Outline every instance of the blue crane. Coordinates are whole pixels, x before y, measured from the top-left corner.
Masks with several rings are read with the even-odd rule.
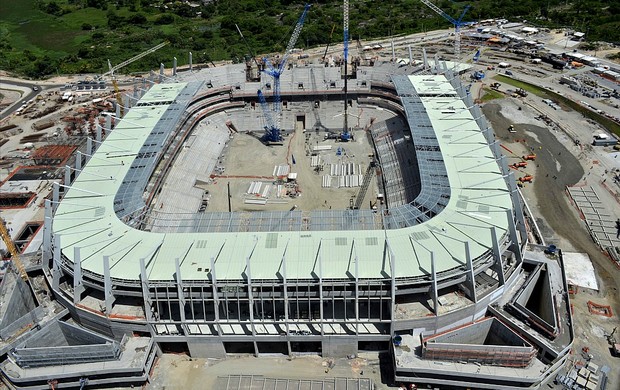
[[[263,59],[267,67],[264,71],[267,74],[273,77],[274,84],[273,95],[273,111],[275,115],[274,129],[276,129],[279,140],[268,140],[272,142],[277,142],[281,141],[280,131],[281,109],[280,84],[280,77],[284,70],[289,57],[292,52],[301,32],[310,4],[306,4],[302,13],[298,20],[288,44],[285,52],[279,63],[274,65],[272,61],[267,58]]]
[[[344,142],[348,142],[351,138],[348,126],[348,51],[349,29],[349,0],[344,0],[343,5],[343,28],[344,48],[343,52],[344,56],[344,120],[343,131],[340,135],[340,140]]]
[[[428,0],[419,0],[433,10],[435,12],[447,20],[454,25],[455,29],[455,35],[454,50],[457,63],[460,59],[460,30],[461,26],[469,24],[468,22],[462,22],[463,17],[470,7],[470,5],[466,5],[459,18],[455,20],[455,19],[435,5]]]
[[[257,92],[258,99],[264,114],[266,122],[266,125],[264,126],[265,132],[262,138],[263,141],[267,143],[277,143],[282,141],[282,137],[280,133],[280,129],[276,125],[264,95],[260,89]]]

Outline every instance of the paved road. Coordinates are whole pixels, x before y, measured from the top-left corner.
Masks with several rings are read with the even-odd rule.
[[[22,91],[24,93],[19,100],[0,112],[0,120],[5,118],[9,115],[16,111],[21,105],[23,101],[27,101],[36,97],[40,93],[43,88],[43,86],[30,82],[24,82],[16,81],[12,80],[2,79],[0,83],[0,89],[9,89]]]

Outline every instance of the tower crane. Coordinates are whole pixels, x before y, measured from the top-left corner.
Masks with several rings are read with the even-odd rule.
[[[111,76],[112,82],[115,92],[117,102],[121,109],[121,116],[125,115],[124,114],[122,98],[120,92],[116,78],[114,74],[115,71],[124,67],[154,52],[167,45],[170,42],[165,41],[127,60],[120,63],[115,66],[112,65],[108,58],[108,63],[109,71],[103,74],[102,77]]]
[[[351,135],[348,126],[348,51],[349,29],[349,0],[344,0],[343,7],[343,28],[344,48],[343,52],[344,62],[344,120],[343,131],[340,136],[340,140],[346,142],[350,141]]]
[[[11,256],[12,263],[16,266],[18,271],[20,275],[24,281],[28,282],[28,276],[23,264],[20,259],[19,252],[16,247],[6,227],[6,223],[4,219],[0,217],[0,235],[12,257]]]
[[[460,59],[460,40],[461,42],[460,30],[461,26],[465,25],[467,23],[462,22],[463,17],[470,7],[470,5],[466,5],[459,18],[456,20],[449,15],[434,4],[428,0],[419,0],[423,3],[430,8],[435,12],[447,20],[454,25],[455,31],[455,35],[454,50],[457,63]]]
[[[274,82],[273,103],[273,110],[275,117],[274,127],[275,131],[269,133],[269,137],[278,137],[265,139],[268,142],[281,142],[282,138],[280,134],[281,110],[280,81],[280,77],[284,70],[289,57],[292,52],[297,41],[306,18],[307,13],[310,7],[310,4],[306,4],[290,38],[284,54],[279,63],[275,64],[267,58],[263,58],[267,67],[264,71],[267,74],[273,77]]]

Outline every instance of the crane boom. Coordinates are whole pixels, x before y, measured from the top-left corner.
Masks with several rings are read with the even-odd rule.
[[[20,258],[19,253],[6,227],[4,219],[0,218],[0,235],[6,246],[9,252],[12,256],[12,263],[16,266],[18,270],[20,275],[24,281],[28,281],[28,276],[26,271]]]
[[[274,81],[274,90],[273,94],[274,98],[273,105],[273,110],[275,114],[275,127],[278,131],[279,134],[281,118],[281,112],[280,81],[280,77],[284,70],[289,57],[299,37],[309,9],[311,5],[310,4],[306,4],[302,13],[298,20],[291,37],[289,40],[286,50],[279,64],[275,68],[268,58],[263,58],[268,68],[263,71],[273,77]]]
[[[122,68],[146,56],[147,55],[152,53],[167,45],[170,42],[165,41],[127,60],[120,63],[113,67],[111,66],[109,67],[109,71],[103,74],[103,77],[111,75],[117,70]],[[109,66],[111,64],[108,59]]]
[[[436,13],[443,17],[455,26],[455,33],[454,50],[457,63],[460,59],[460,27],[465,24],[462,20],[465,14],[470,7],[470,5],[466,5],[460,16],[458,20],[455,19],[428,0],[419,0],[423,3]]]

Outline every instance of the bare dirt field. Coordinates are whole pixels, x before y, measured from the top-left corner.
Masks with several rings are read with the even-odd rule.
[[[217,177],[212,184],[219,187],[219,191],[212,191],[209,207],[211,211],[227,211],[227,196],[225,187],[230,183],[232,211],[254,211],[289,210],[294,207],[299,210],[306,211],[322,209],[344,209],[350,206],[350,199],[358,194],[360,187],[337,187],[336,178],[332,178],[332,187],[322,188],[322,176],[330,174],[330,164],[354,164],[358,175],[364,174],[370,162],[369,154],[374,153],[364,132],[360,130],[356,131],[354,142],[338,142],[324,139],[324,132],[312,132],[299,129],[284,139],[284,145],[265,146],[259,139],[247,134],[237,133],[230,142],[223,163],[226,167],[226,173],[221,177]],[[270,195],[266,205],[246,204],[244,199],[260,199],[257,195],[248,194],[249,185],[255,181],[261,181],[261,192],[270,185]],[[270,179],[277,165],[289,166],[291,173],[297,173],[296,183],[287,184],[285,179],[279,182]],[[321,163],[319,168],[311,166],[312,153],[321,157]],[[367,200],[376,195],[376,179],[367,193]],[[312,152],[314,146],[331,146],[331,150]],[[276,192],[279,183],[286,192],[277,197]],[[364,203],[365,208],[369,203]]]
[[[376,353],[360,354],[356,359],[336,359],[322,358],[318,356],[306,356],[298,358],[276,357],[262,357],[258,358],[249,356],[229,357],[225,360],[205,359],[192,359],[184,355],[165,354],[157,363],[159,368],[163,367],[174,368],[166,370],[155,368],[152,382],[146,388],[151,390],[176,389],[215,389],[214,385],[218,377],[232,375],[261,375],[265,377],[287,379],[319,379],[339,377],[344,378],[369,378],[375,383],[376,389],[386,389],[390,387],[382,383],[381,377],[387,374],[379,369],[379,358]]]
[[[620,313],[620,300],[618,294],[620,287],[619,271],[604,254],[591,238],[582,221],[566,195],[565,188],[591,177],[590,168],[593,157],[574,144],[562,134],[552,131],[541,122],[541,126],[532,124],[531,120],[512,115],[509,121],[503,114],[512,111],[503,107],[517,104],[523,108],[518,113],[532,119],[536,114],[518,101],[504,98],[513,102],[489,103],[482,109],[496,131],[496,135],[502,144],[516,153],[535,152],[537,157],[535,163],[529,163],[526,172],[535,175],[534,183],[525,186],[523,192],[531,207],[535,208],[534,213],[539,215],[537,222],[547,243],[556,244],[561,249],[587,253],[594,265],[599,285],[599,291],[582,289],[570,299],[574,310],[575,343],[573,348],[575,360],[583,360],[581,353],[582,347],[588,346],[595,362],[618,368],[618,359],[611,356],[605,335],[610,333],[614,326],[618,326],[618,313]],[[589,300],[612,307],[614,314],[611,318],[590,314],[587,305]],[[620,373],[617,369],[611,372],[609,385],[615,388],[620,382]],[[518,133],[509,133],[506,128],[513,123]],[[568,120],[574,119],[575,112],[564,112]]]

